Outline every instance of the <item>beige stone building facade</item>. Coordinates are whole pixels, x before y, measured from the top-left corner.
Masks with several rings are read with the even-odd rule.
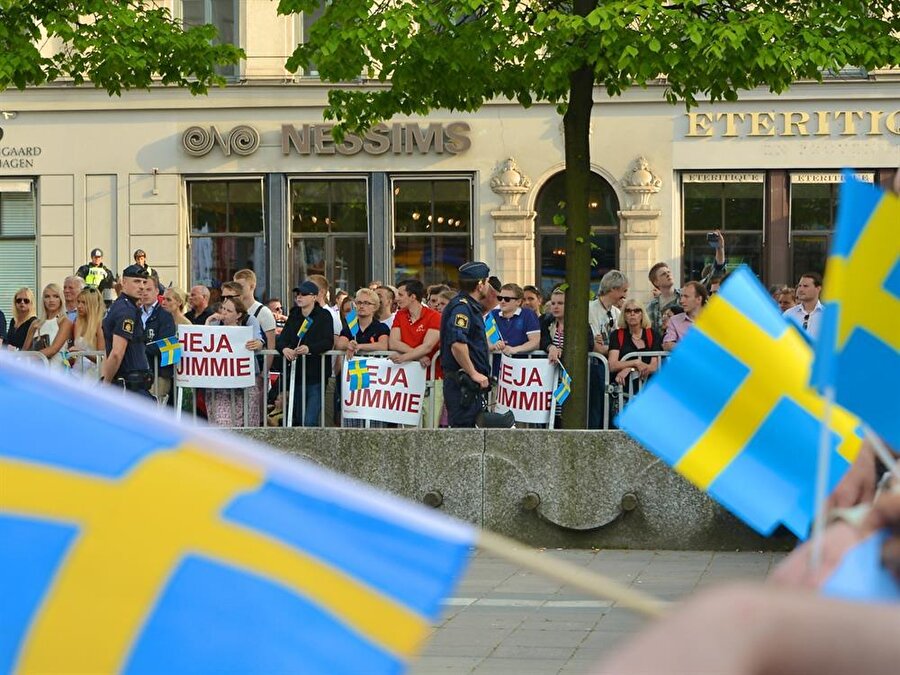
[[[553,222],[562,198],[563,144],[561,119],[551,105],[536,105],[527,110],[500,100],[471,115],[438,110],[426,118],[396,118],[364,135],[336,143],[322,117],[327,91],[314,75],[292,76],[282,66],[313,17],[277,17],[269,0],[183,0],[172,8],[187,21],[213,21],[249,54],[227,86],[201,98],[162,87],[109,99],[104,92],[59,85],[0,95],[0,305],[6,311],[15,288],[57,282],[87,260],[92,247],[104,248],[107,265],[121,271],[140,247],[166,283],[219,285],[241,267],[252,266],[261,278],[261,295],[285,295],[305,274],[323,273],[337,286],[352,290],[375,278],[388,282],[415,275],[430,283],[447,279],[465,259],[485,259],[501,279],[550,287],[564,279],[565,233]],[[658,260],[668,261],[683,281],[697,276],[713,254],[704,235],[716,227],[724,230],[730,264],[748,263],[766,283],[786,283],[808,269],[822,269],[833,226],[840,169],[851,168],[864,180],[889,184],[900,163],[900,75],[884,73],[836,78],[823,84],[799,84],[780,97],[761,91],[746,92],[738,103],[700,106],[690,111],[663,102],[663,83],[610,100],[598,89],[591,128],[592,186],[587,196],[596,246],[595,282],[612,266],[626,271],[637,297],[648,297],[647,269]]]

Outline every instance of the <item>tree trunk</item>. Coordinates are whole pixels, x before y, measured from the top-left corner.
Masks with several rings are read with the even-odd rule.
[[[583,66],[571,74],[569,102],[564,118],[566,172],[565,176],[566,254],[566,277],[567,287],[564,321],[565,340],[563,362],[572,379],[572,391],[563,408],[563,425],[567,428],[587,428],[588,372],[587,355],[591,347],[588,343],[588,303],[590,295],[591,241],[588,219],[588,189],[590,170],[589,136],[593,89],[593,74],[590,68]],[[588,13],[594,6],[594,0],[577,0],[575,7],[576,14]]]

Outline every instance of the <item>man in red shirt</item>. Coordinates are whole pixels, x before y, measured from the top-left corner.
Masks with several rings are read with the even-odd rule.
[[[441,314],[422,304],[425,294],[425,288],[421,281],[412,278],[398,283],[396,300],[399,307],[393,322],[389,339],[389,349],[398,352],[391,360],[396,363],[417,361],[425,368],[429,368],[428,379],[435,381],[442,379],[439,364],[434,361],[439,348]],[[440,415],[442,403],[442,386],[430,386],[429,399],[424,402],[423,411],[423,426],[427,428],[437,427],[436,421]]]

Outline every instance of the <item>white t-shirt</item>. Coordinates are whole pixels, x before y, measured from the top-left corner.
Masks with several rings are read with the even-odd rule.
[[[384,324],[385,325],[390,329],[392,328],[394,320],[396,316],[396,312],[394,312],[385,319],[380,322]]]
[[[339,335],[342,331],[342,323],[340,317],[339,311],[331,306],[325,306],[324,308],[330,312],[332,316],[333,324],[333,335]]]
[[[248,310],[248,315],[257,319],[263,333],[270,331],[274,331],[276,328],[276,323],[274,315],[270,309],[258,301],[254,301]],[[257,315],[258,308],[259,310]]]

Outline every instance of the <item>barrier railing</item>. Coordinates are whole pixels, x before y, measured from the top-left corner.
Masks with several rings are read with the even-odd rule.
[[[626,381],[625,386],[621,386],[616,383],[610,385],[610,394],[617,396],[617,408],[620,412],[628,401],[639,393],[645,381],[636,373],[632,371],[629,375]],[[658,357],[660,360],[660,368],[672,352],[660,350],[656,351],[638,352],[632,352],[620,358],[620,361],[624,362],[651,357]]]

